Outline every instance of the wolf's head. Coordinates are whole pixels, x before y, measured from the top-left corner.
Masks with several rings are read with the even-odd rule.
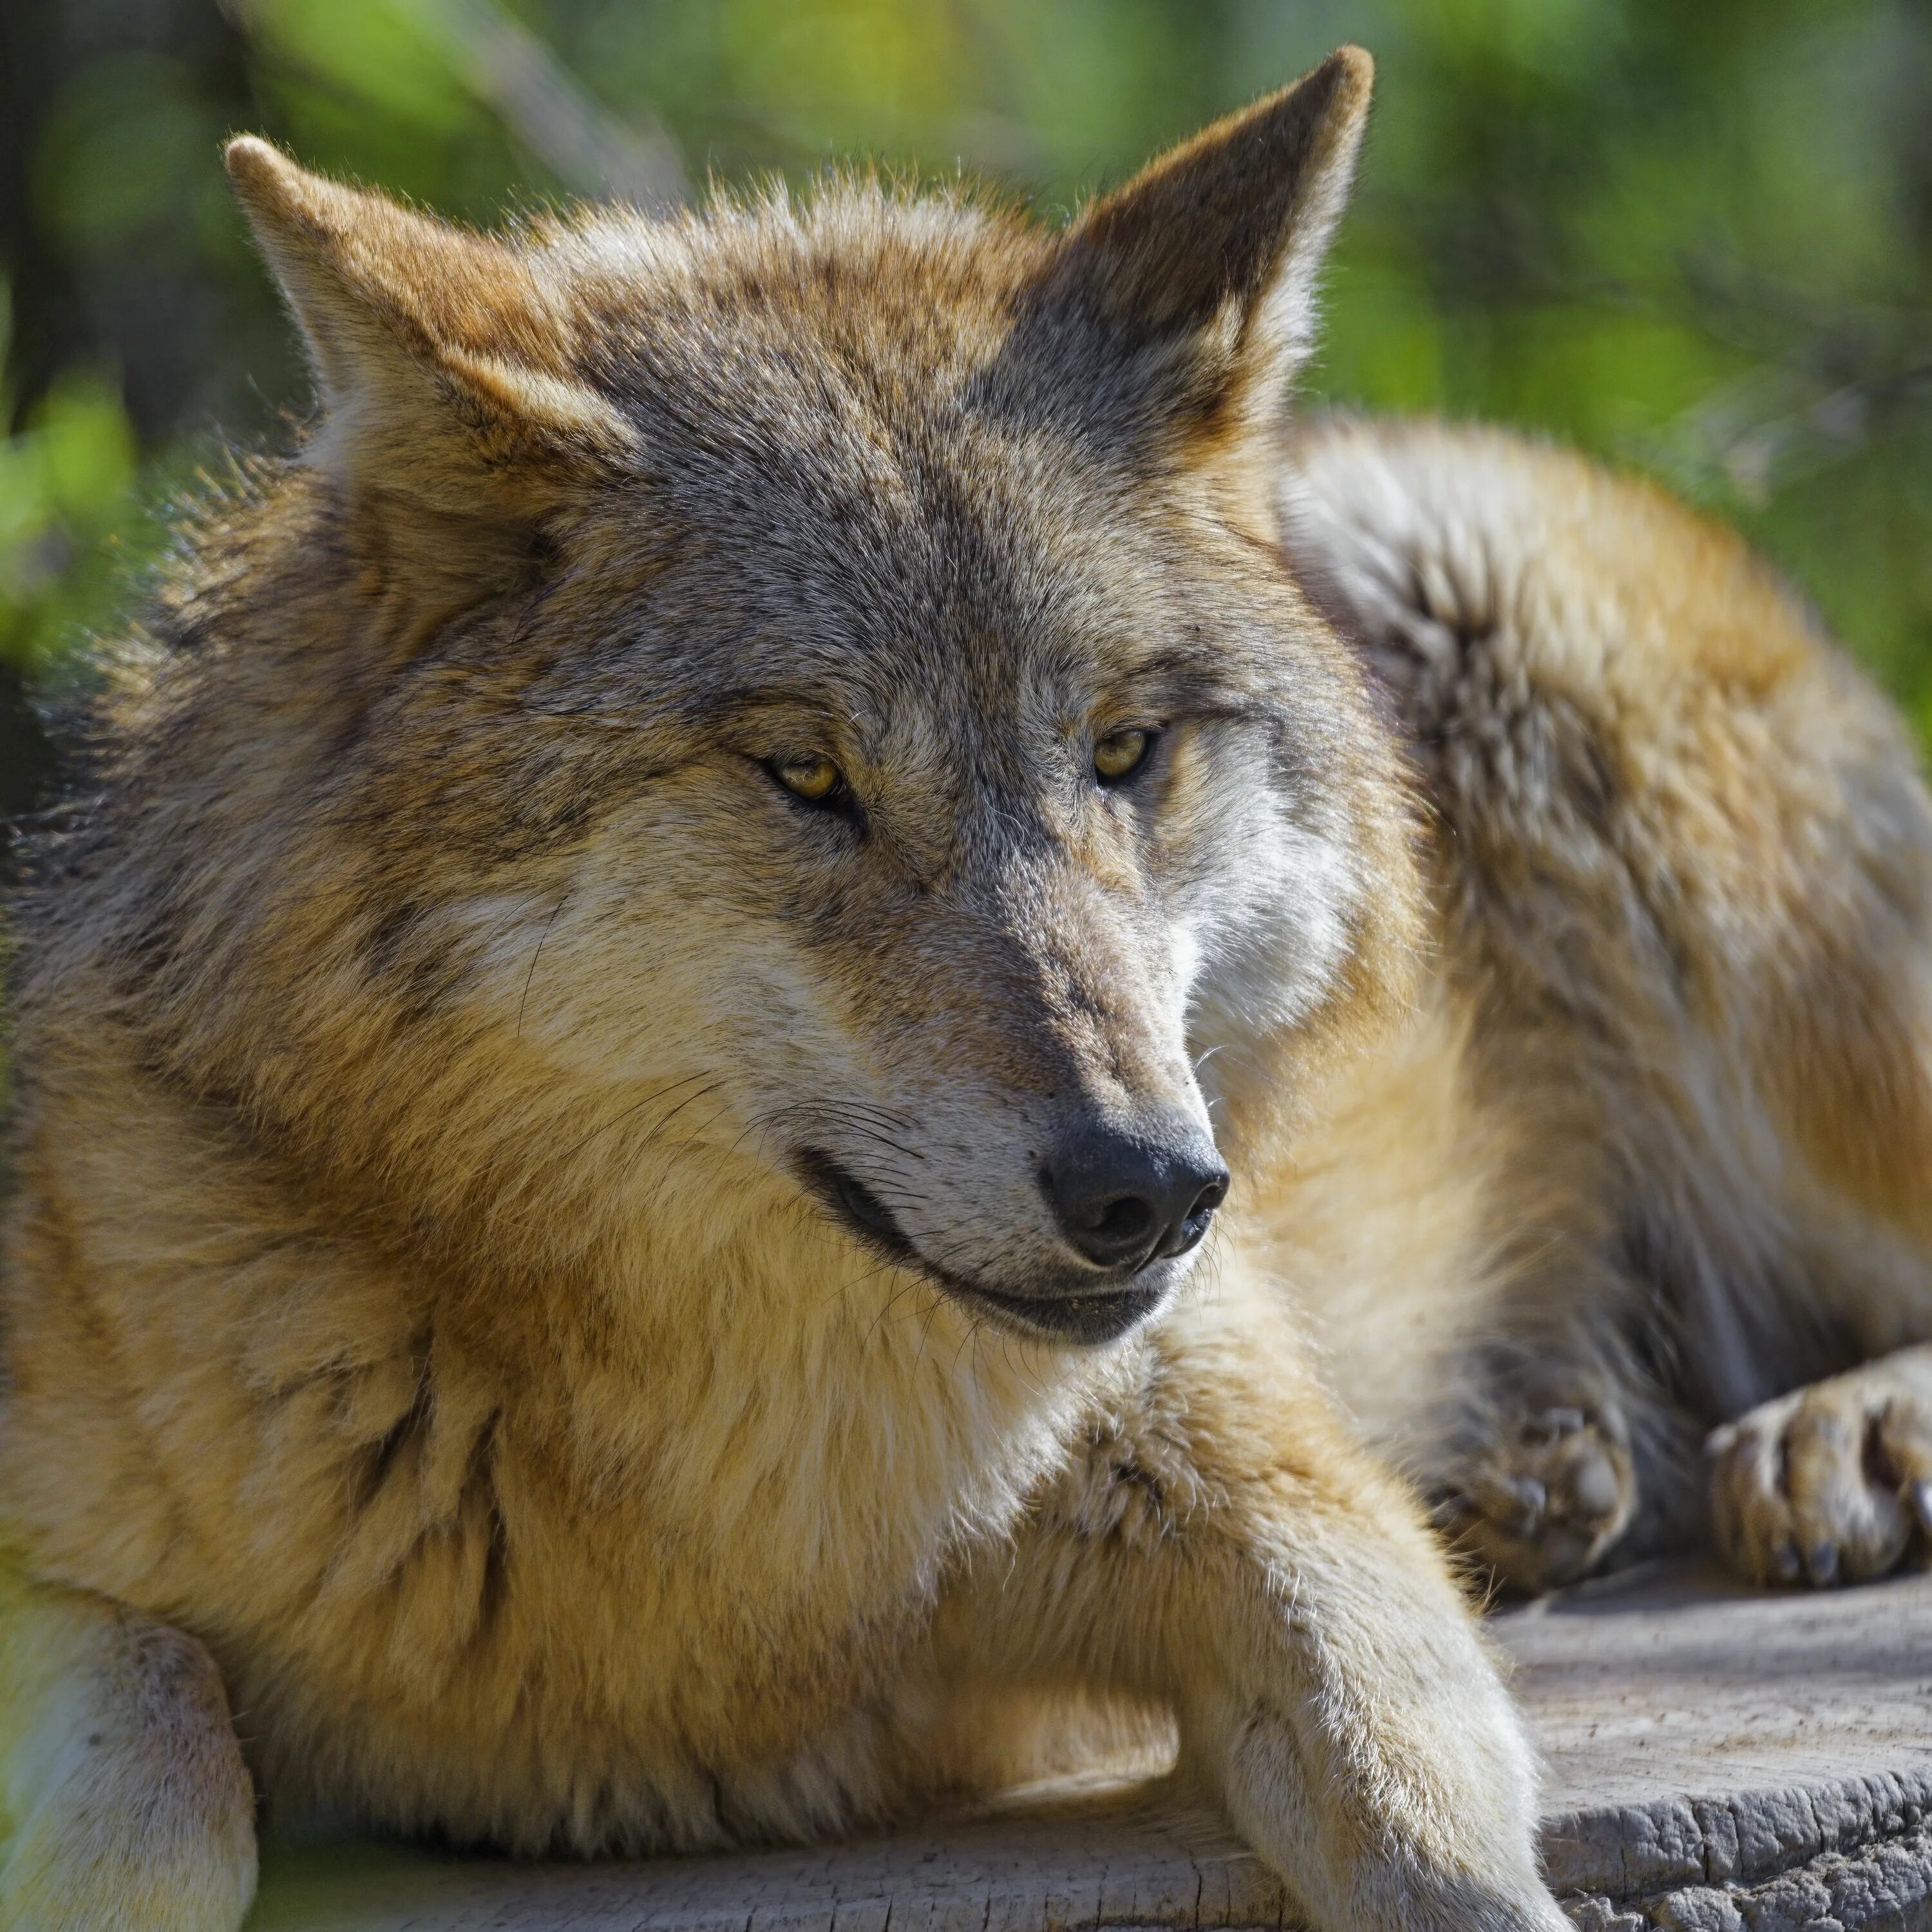
[[[667,224],[603,209],[488,238],[306,175],[259,141],[232,145],[231,173],[313,352],[323,412],[272,519],[196,596],[244,600],[267,668],[225,670],[256,698],[199,741],[230,831],[266,856],[244,903],[200,920],[200,957],[231,1009],[274,986],[252,1045],[209,1046],[202,1076],[285,1124],[331,1116],[316,1158],[376,1173],[422,1217],[461,1218],[424,1150],[468,1175],[461,1212],[507,1231],[628,1201],[705,1242],[774,1207],[926,1277],[980,1313],[1036,1336],[1091,1342],[1119,1334],[1171,1292],[1316,1044],[1356,1028],[1399,980],[1414,901],[1401,806],[1352,664],[1282,568],[1270,503],[1282,413],[1365,116],[1370,63],[1352,50],[1167,158],[1055,235],[970,204],[842,182]]]

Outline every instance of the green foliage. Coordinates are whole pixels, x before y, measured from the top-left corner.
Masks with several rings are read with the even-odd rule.
[[[134,522],[131,494],[139,468],[139,452],[116,385],[99,372],[77,366],[62,371],[13,435],[0,441],[0,652],[24,674],[44,674],[86,627],[111,621],[118,590],[117,544]]]
[[[316,165],[374,180],[476,220],[509,205],[613,188],[647,201],[774,170],[800,182],[829,158],[866,152],[922,177],[983,175],[1054,217],[1170,139],[1300,70],[1340,39],[1366,44],[1381,63],[1379,103],[1360,196],[1331,276],[1328,341],[1310,384],[1318,399],[1479,416],[1540,430],[1654,474],[1745,529],[1790,570],[1932,733],[1932,20],[1915,0],[223,0],[226,27],[189,28],[176,0],[97,0],[128,32],[80,44],[55,0],[9,0],[15,22],[42,32],[54,81],[32,105],[24,230],[76,288],[85,326],[16,354],[11,436],[0,444],[0,657],[44,677],[75,638],[111,616],[115,561],[154,536],[127,507],[184,469],[220,422],[246,440],[274,435],[277,411],[303,406],[299,369],[221,188],[215,148],[229,127],[260,127]]]

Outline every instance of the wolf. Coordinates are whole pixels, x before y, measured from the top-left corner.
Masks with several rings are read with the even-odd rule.
[[[1851,1222],[1846,1173],[1905,1115],[1862,1093],[1863,1010],[1772,1002],[1696,845],[1653,828],[1725,944],[1631,977],[1596,848],[1554,872],[1539,844],[1585,772],[1603,846],[1623,811],[1728,815],[1729,890],[1784,962],[1806,935],[1888,998],[1912,988],[1923,800],[1884,712],[1744,561],[1658,500],[1511,444],[1341,424],[1298,432],[1286,407],[1365,124],[1372,64],[1352,48],[1164,158],[1055,232],[961,191],[919,195],[850,176],[666,221],[592,208],[486,236],[319,178],[254,139],[227,151],[236,192],[309,350],[321,406],[301,446],[200,504],[136,631],[106,658],[75,800],[12,906],[12,1118],[0,1420],[7,1836],[0,1925],[221,1932],[253,1889],[256,1813],[544,1853],[653,1852],[825,1835],[1028,1776],[1098,1726],[1165,1745],[1323,1929],[1559,1928],[1536,1866],[1534,1762],[1417,1479],[1498,1566],[1550,1544],[1485,1508],[1540,1481],[1550,1522],[1594,1492],[1557,1468],[1609,1458],[1618,1538],[1669,1485],[1663,1353],[1636,1354],[1642,1255],[1616,1244],[1619,1202],[1682,1232],[1748,1163],[1724,1135],[1786,1132]],[[1663,1116],[1590,1003],[1658,994],[1714,1064],[1768,1070],[1679,1171],[1688,1142],[1592,1151]],[[1562,758],[1597,722],[1564,670],[1627,733],[1629,776]],[[1454,693],[1493,706],[1502,736],[1430,723]],[[1454,775],[1497,845],[1460,851]],[[1513,886],[1541,950],[1507,953]],[[1521,587],[1574,568],[1577,605]],[[1559,544],[1548,493],[1584,496]],[[1531,1390],[1532,1360],[1580,1386]]]

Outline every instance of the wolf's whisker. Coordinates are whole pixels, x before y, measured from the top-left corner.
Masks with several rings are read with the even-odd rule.
[[[560,899],[545,924],[532,958],[519,1002],[515,1036],[520,1040],[525,1013],[532,983],[544,946],[558,919],[571,896],[567,890]]]

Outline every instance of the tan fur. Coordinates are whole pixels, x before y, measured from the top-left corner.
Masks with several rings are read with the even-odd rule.
[[[1416,1502],[1360,1438],[1480,1507],[1523,1481],[1493,1356],[1536,1356],[1623,1390],[1622,1229],[1648,1179],[1684,1229],[1769,1268],[1794,1211],[1762,1163],[1804,1152],[1813,1246],[1914,1282],[1911,1189],[1839,1132],[1878,1036],[1833,1030],[1807,991],[1846,962],[1912,1033],[1918,795],[1889,723],[1725,540],[1564,459],[1433,430],[1328,430],[1289,452],[1295,572],[1277,541],[1282,411],[1366,112],[1366,57],[1346,52],[1049,235],[962,199],[904,200],[857,181],[666,224],[594,209],[500,238],[463,234],[237,142],[230,169],[315,360],[323,413],[301,452],[205,508],[97,707],[94,768],[20,902],[0,1498],[30,1625],[70,1659],[26,1674],[43,1759],[117,1681],[85,1636],[106,1615],[212,1656],[271,1812],[573,1853],[671,1850],[830,1832],[1034,1771],[1092,1724],[1162,1736],[1325,1928],[1556,1927],[1534,1869],[1530,1754]],[[188,1932],[232,1924],[248,1879],[207,1678],[152,1678],[188,1772],[157,1822],[130,1744],[82,1804],[59,1782],[34,1795],[38,1867],[160,1851],[150,1922]],[[1105,1262],[1066,1206],[1070,1150],[1096,1147],[1181,1190],[1161,1244]],[[1577,1478],[1610,1458],[1625,1522],[1679,1412],[1635,1384],[1529,1446]],[[1147,769],[1108,789],[1095,742],[1153,730]],[[1430,735],[1424,697],[1473,693],[1470,738]],[[843,777],[820,808],[785,790],[783,770],[830,759]],[[1429,518],[1470,499],[1484,578]],[[1894,1072],[1884,1130],[1919,1118],[1913,1079]]]
[[[1463,1415],[1394,1430],[1407,1462],[1448,1498],[1476,1546],[1510,1579],[1534,1586],[1705,1534],[1704,1433],[1798,1384],[1932,1334],[1932,1260],[1924,1177],[1932,1166],[1932,815],[1903,726],[1785,588],[1737,541],[1646,487],[1489,431],[1334,422],[1300,436],[1286,497],[1291,548],[1306,580],[1374,662],[1435,812],[1434,868],[1444,915],[1444,987],[1474,1016],[1468,1077],[1498,1156],[1485,1237],[1490,1300],[1468,1332],[1414,1372],[1456,1393]],[[1750,1464],[1771,1489],[1745,1511],[1764,1533],[1745,1532],[1735,1457],[1713,1491],[1720,1543],[1756,1576],[1869,1574],[1904,1550],[1904,1534],[1869,1542],[1874,1516],[1894,1521],[1912,1470],[1874,1440],[1833,1528],[1814,1513],[1801,1540],[1763,1528],[1791,1520],[1773,1463]]]

